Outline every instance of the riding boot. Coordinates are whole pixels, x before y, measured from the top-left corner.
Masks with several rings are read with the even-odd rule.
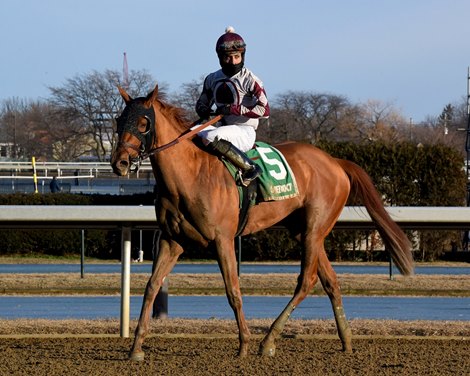
[[[217,152],[228,159],[235,167],[239,168],[242,172],[241,178],[243,186],[248,186],[252,180],[256,179],[261,173],[261,168],[249,158],[240,150],[227,140],[221,139],[216,139],[209,145]]]

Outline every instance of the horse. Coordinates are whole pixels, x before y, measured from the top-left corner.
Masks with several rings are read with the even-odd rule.
[[[118,140],[111,157],[111,164],[115,175],[126,176],[144,157],[150,159],[157,186],[156,220],[162,232],[159,242],[159,253],[154,259],[153,271],[146,286],[144,298],[129,359],[140,361],[144,359],[142,345],[149,330],[150,314],[156,295],[188,243],[215,249],[218,263],[224,282],[227,299],[234,313],[238,328],[238,356],[243,357],[248,354],[250,331],[245,318],[238,276],[234,242],[239,220],[239,195],[236,183],[219,158],[203,148],[193,133],[182,143],[181,137],[189,132],[191,125],[180,109],[158,98],[158,85],[146,96],[133,99],[123,88],[117,87],[125,103],[125,108],[117,119]],[[361,199],[400,272],[405,275],[413,275],[414,268],[410,242],[399,226],[391,219],[370,177],[362,168],[350,161],[335,158],[310,144],[293,142],[274,145],[283,154],[296,178],[299,194],[286,200],[261,202],[250,208],[242,236],[259,231],[280,223],[302,244],[300,271],[292,298],[272,324],[259,346],[259,355],[275,356],[276,342],[291,314],[312,290],[319,279],[331,303],[343,352],[352,352],[352,333],[345,315],[338,280],[324,248],[324,240],[333,228],[351,193]]]

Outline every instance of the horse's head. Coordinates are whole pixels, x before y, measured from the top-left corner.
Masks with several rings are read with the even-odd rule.
[[[114,173],[120,176],[126,176],[133,167],[138,167],[145,154],[151,149],[155,141],[155,113],[153,105],[157,99],[158,89],[158,84],[150,94],[146,97],[142,97],[134,99],[122,88],[118,87],[120,93],[126,104],[126,106],[123,111],[117,119],[117,125],[118,141],[115,149],[112,154],[111,163]]]

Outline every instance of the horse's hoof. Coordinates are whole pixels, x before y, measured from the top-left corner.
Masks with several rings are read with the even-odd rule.
[[[260,347],[259,351],[259,355],[264,356],[268,356],[273,357],[275,354],[276,350],[275,346],[268,347],[266,346],[262,346],[264,347]]]
[[[143,361],[145,356],[144,352],[132,352],[129,357],[131,361]]]

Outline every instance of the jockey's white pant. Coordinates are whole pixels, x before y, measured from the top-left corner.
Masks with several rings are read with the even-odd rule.
[[[240,125],[227,125],[218,127],[210,125],[204,129],[200,132],[198,134],[202,139],[203,142],[206,146],[217,138],[226,140],[230,142],[236,147],[242,151],[246,152],[252,148],[255,142],[256,138],[256,130],[252,126]]]

